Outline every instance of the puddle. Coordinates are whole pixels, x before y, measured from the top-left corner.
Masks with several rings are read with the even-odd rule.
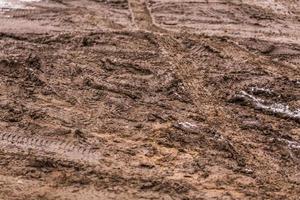
[[[272,114],[281,116],[283,117],[292,119],[298,122],[300,122],[300,109],[295,110],[291,110],[288,105],[286,105],[278,103],[271,102],[267,102],[264,100],[256,97],[250,94],[245,91],[241,91],[238,95],[234,95],[236,96],[231,100],[238,102],[241,101],[255,108],[256,109],[265,111]],[[264,91],[262,92],[267,92],[269,93],[271,91]]]
[[[281,143],[282,142],[287,145],[287,146],[289,150],[290,157],[297,160],[299,159],[300,145],[300,143],[296,141],[293,141],[285,139],[280,138],[278,139]]]
[[[34,2],[38,2],[41,0],[0,0],[0,11],[6,10],[17,9],[22,9],[26,8],[27,9],[31,9],[32,7],[25,5],[28,3]]]
[[[193,133],[198,133],[199,131],[199,127],[195,124],[188,122],[179,122],[175,124],[174,123],[174,127],[183,131]]]
[[[272,90],[265,88],[255,87],[251,87],[250,90],[253,94],[260,94],[273,95],[274,94]]]
[[[291,149],[296,149],[300,150],[300,143],[298,142],[285,139],[280,139],[278,140],[283,141],[289,145],[287,146]]]
[[[180,122],[177,124],[184,128],[197,128],[197,125],[193,124],[189,122]]]

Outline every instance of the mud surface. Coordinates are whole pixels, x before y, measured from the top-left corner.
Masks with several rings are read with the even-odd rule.
[[[300,4],[298,0],[216,0],[212,1],[160,0],[66,0],[26,1],[0,0],[0,199],[10,200],[63,199],[208,199],[298,199],[300,191]]]

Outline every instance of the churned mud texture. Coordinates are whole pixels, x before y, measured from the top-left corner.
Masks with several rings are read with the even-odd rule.
[[[0,0],[0,199],[10,200],[63,199],[95,200],[118,199],[191,199],[299,199],[300,186],[300,3],[296,0],[201,0],[195,1],[175,0],[24,0]]]

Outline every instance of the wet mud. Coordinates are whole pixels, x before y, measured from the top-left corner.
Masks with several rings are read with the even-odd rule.
[[[0,0],[0,199],[14,200],[57,199],[232,199],[299,199],[300,187],[300,6],[298,1],[289,0],[263,1],[233,1],[123,0],[72,0],[26,1]]]

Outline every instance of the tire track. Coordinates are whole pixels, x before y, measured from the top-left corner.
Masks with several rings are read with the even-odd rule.
[[[187,92],[192,96],[193,102],[195,106],[195,110],[197,110],[197,113],[201,113],[207,116],[211,116],[208,114],[213,110],[217,109],[222,112],[222,108],[216,108],[217,103],[214,104],[215,99],[211,97],[213,96],[211,93],[206,87],[204,82],[205,80],[205,73],[197,73],[198,67],[203,63],[198,63],[196,64],[193,60],[193,55],[186,51],[182,46],[175,38],[174,36],[170,35],[165,35],[163,36],[157,36],[157,39],[161,52],[164,52],[169,62],[169,64],[173,69],[176,74],[183,82],[184,87]],[[204,66],[200,68],[206,68]],[[211,119],[207,119],[208,121]]]
[[[20,153],[24,154],[32,151],[39,156],[43,156],[64,161],[72,161],[81,163],[98,164],[100,160],[101,156],[99,152],[94,149],[93,148],[79,145],[72,142],[62,141],[58,141],[47,138],[41,138],[24,136],[14,133],[0,132],[0,149],[7,152],[14,153]]]
[[[155,24],[151,15],[149,8],[148,8],[146,0],[128,0],[129,8],[132,17],[132,21],[138,29],[139,29],[156,32],[165,32],[164,30],[156,25]]]

